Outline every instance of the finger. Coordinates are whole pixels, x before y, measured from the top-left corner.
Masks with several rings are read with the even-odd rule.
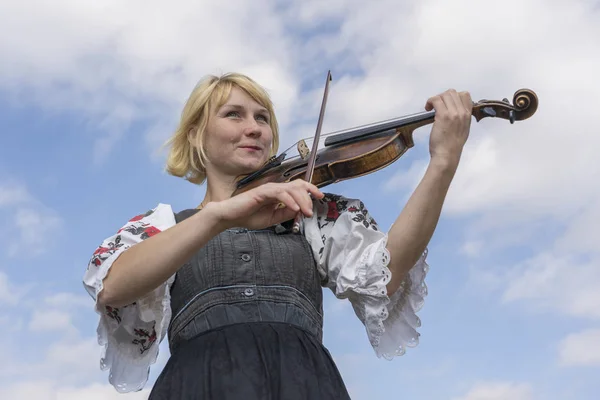
[[[275,208],[278,209],[287,207],[296,212],[300,210],[300,207],[295,200],[289,193],[284,190],[278,190],[274,193],[275,197],[279,202]]]
[[[286,184],[299,190],[302,190],[307,193],[312,203],[312,198],[319,199],[323,198],[325,196],[323,192],[315,185],[306,181],[303,179],[297,179],[293,181]]]
[[[298,188],[300,189],[290,191],[290,194],[301,208],[302,213],[307,217],[311,217],[313,214],[312,208],[313,208],[312,198],[309,193],[307,193],[305,188]]]
[[[427,101],[425,107],[426,111],[430,111],[434,109],[438,112],[442,112],[446,110],[445,104],[444,103],[440,95],[439,95],[431,97]]]
[[[463,92],[459,92],[459,96],[464,107],[469,113],[471,113],[473,108],[473,102],[470,93],[467,91],[461,91]]]
[[[442,99],[442,96],[438,95],[436,96],[430,97],[425,104],[425,110],[429,111],[434,110],[437,112],[441,111],[446,109],[446,105],[445,107],[444,102]]]
[[[325,194],[315,185],[311,183],[307,182],[306,183],[306,189],[308,192],[308,197],[309,205],[312,211],[312,207],[313,199],[321,199],[325,197]]]
[[[273,214],[273,223],[277,224],[286,221],[288,221],[294,218],[297,214],[298,213],[293,211],[288,208],[285,208],[281,209],[277,209]]]
[[[297,179],[287,183],[282,184],[281,187],[284,190],[289,194],[300,207],[300,209],[304,215],[311,216],[312,214],[312,199],[311,194],[309,190],[317,187],[301,179]]]
[[[446,107],[448,111],[448,115],[458,115],[463,108],[459,98],[455,90],[451,89],[443,93],[442,98]]]
[[[452,89],[449,92],[451,98],[453,102],[455,108],[458,114],[460,115],[464,114],[466,110],[464,105],[461,99],[459,94],[456,90]]]
[[[313,198],[320,199],[324,197],[324,193],[315,185],[307,182],[306,189],[310,196],[311,194]]]

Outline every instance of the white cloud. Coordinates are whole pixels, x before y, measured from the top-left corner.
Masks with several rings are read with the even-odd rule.
[[[74,339],[66,335],[61,339],[48,346],[45,353],[46,357],[44,365],[52,368],[58,372],[46,375],[47,376],[54,376],[58,382],[73,382],[80,383],[92,381],[100,375],[105,375],[100,372],[99,365],[101,350],[96,337],[80,338]]]
[[[6,347],[3,352],[5,362],[0,369],[0,386],[28,380],[46,379],[51,380],[58,385],[77,385],[97,381],[102,374],[99,368],[100,350],[96,337],[84,337],[72,322],[73,314],[49,311],[46,318],[39,312],[34,312],[28,326],[28,331],[3,331],[2,341],[11,345]]]
[[[569,222],[567,227],[563,235],[557,243],[557,248],[566,251],[587,252],[596,253],[600,252],[600,237],[599,233],[600,221],[600,209],[597,202],[589,199],[588,204],[578,211]],[[600,181],[600,176],[596,181]]]
[[[268,88],[279,105],[284,120],[287,106],[295,97],[295,82],[288,69],[290,47],[282,31],[283,25],[273,12],[273,4],[265,1],[239,2],[182,1],[173,7],[165,7],[158,1],[121,3],[116,1],[103,2],[101,6],[85,5],[65,0],[54,2],[51,7],[40,0],[2,2],[0,6],[0,24],[4,31],[0,37],[0,51],[12,61],[0,66],[0,86],[18,96],[23,86],[29,88],[29,98],[20,97],[21,101],[38,103],[51,110],[75,110],[93,118],[94,124],[101,123],[108,133],[97,140],[95,156],[99,160],[118,141],[130,122],[141,119],[157,120],[173,128],[174,114],[199,78],[205,74],[239,70],[253,76]],[[171,131],[162,133],[167,138]]]
[[[60,292],[48,296],[44,299],[44,303],[49,306],[54,307],[61,309],[66,309],[79,308],[81,307],[89,309],[93,303],[88,296],[84,295],[77,295],[73,293],[69,292]]]
[[[32,195],[25,184],[17,182],[13,179],[3,178],[0,182],[0,213],[3,223],[0,227],[0,237],[5,241],[5,255],[23,257],[37,256],[47,251],[53,242],[59,238],[63,228],[62,218],[52,209],[46,206]]]
[[[556,310],[566,315],[592,319],[600,319],[600,293],[598,289],[600,285],[600,272],[597,260],[593,261],[551,253],[543,253],[514,267],[508,275],[507,287],[503,295],[504,302],[524,301],[525,306],[547,311]]]
[[[35,332],[64,331],[70,332],[74,330],[71,319],[71,315],[67,312],[56,310],[36,310],[33,314],[32,318],[29,324],[29,329]]]
[[[0,369],[0,398],[21,399],[37,398],[46,399],[105,398],[117,398],[118,392],[108,384],[106,372],[101,371],[99,365],[101,349],[95,336],[85,337],[73,323],[74,317],[84,310],[77,304],[62,310],[48,309],[33,309],[27,331],[3,328],[0,334],[0,349],[3,355],[3,363]],[[65,301],[76,299],[80,301],[79,296],[66,293],[58,293],[45,299],[35,298],[35,293],[30,300],[36,301],[38,306],[63,305]],[[20,321],[14,318],[14,314],[9,314],[7,320],[0,323],[10,323],[11,327]],[[148,390],[130,396],[132,398],[147,398]],[[30,307],[21,307],[20,314],[26,314]]]
[[[15,290],[13,284],[9,281],[8,277],[4,272],[0,271],[0,305],[4,303],[5,304],[14,305],[18,304],[19,294]]]
[[[528,86],[540,93],[540,108],[534,118],[511,126],[505,121],[486,120],[476,127],[445,209],[450,213],[492,212],[497,207],[514,207],[532,214],[559,216],[580,206],[580,199],[598,195],[597,189],[571,178],[578,175],[584,182],[600,172],[593,150],[600,142],[585,118],[571,118],[567,115],[592,115],[596,107],[593,101],[573,102],[599,90],[599,81],[587,78],[600,68],[598,17],[587,1],[545,3],[540,0],[510,0],[499,5],[489,3],[483,11],[476,0],[404,2],[384,1],[363,8],[357,1],[299,2],[286,5],[269,1],[223,3],[181,1],[177,7],[164,8],[157,2],[104,2],[102,6],[84,6],[63,0],[49,7],[43,2],[32,0],[21,2],[4,2],[0,9],[0,25],[10,33],[0,38],[0,48],[12,61],[0,67],[0,85],[16,90],[24,84],[33,88],[37,101],[48,107],[80,110],[106,124],[108,134],[97,141],[97,149],[110,150],[130,121],[138,119],[154,120],[147,139],[154,146],[167,137],[175,123],[179,107],[197,80],[204,74],[238,70],[248,73],[271,90],[285,128],[284,143],[293,135],[312,136],[325,73],[314,68],[315,62],[332,64],[334,78],[324,131],[420,111],[427,97],[453,86],[471,91],[475,99],[510,97],[515,89]],[[312,89],[300,95],[300,84],[309,77]],[[333,22],[334,30],[313,31],[326,22]],[[296,37],[292,28],[308,34]],[[49,93],[54,97],[51,104],[46,100]]]
[[[25,202],[30,200],[30,196],[25,187],[21,185],[19,185],[9,182],[0,183],[0,207],[4,207]]]
[[[475,1],[446,2],[431,0],[418,3],[405,2],[397,6],[386,4],[388,10],[377,15],[378,21],[366,34],[360,24],[385,7],[366,10],[359,8],[342,19],[341,41],[347,40],[353,27],[370,41],[370,50],[361,59],[364,76],[344,77],[334,84],[328,114],[336,128],[419,111],[428,95],[453,87],[470,90],[474,100],[511,98],[515,89],[529,87],[539,93],[540,107],[531,119],[510,125],[507,121],[488,119],[473,124],[472,134],[445,206],[445,215],[481,215],[486,226],[478,222],[476,238],[486,233],[486,244],[495,249],[532,241],[540,228],[536,220],[545,216],[567,225],[582,208],[600,202],[600,186],[591,184],[600,177],[600,167],[594,149],[600,148],[600,137],[593,132],[594,123],[589,118],[599,105],[592,93],[600,91],[600,84],[593,71],[600,69],[600,43],[593,38],[600,36],[600,13],[584,1],[575,2],[507,1],[501,5],[487,3],[484,10]],[[387,189],[405,189],[414,187],[423,160],[418,160],[411,166],[401,163],[391,167],[401,169],[394,179],[386,184]],[[584,227],[571,235],[571,243],[586,243],[586,249],[598,247],[592,233],[596,226],[586,218],[581,223]],[[427,135],[421,129],[414,134],[419,139]],[[395,34],[384,35],[390,26],[397,30]],[[499,225],[504,227],[498,238],[496,232]],[[403,14],[391,12],[402,6]],[[427,142],[417,144],[426,149]],[[533,228],[527,229],[526,224],[533,224]],[[587,99],[574,102],[568,99]]]
[[[525,400],[533,400],[533,391],[531,385],[524,383],[500,382],[486,382],[476,384],[463,396],[457,398],[453,398],[453,400]]]
[[[425,160],[418,160],[410,165],[409,169],[400,171],[392,176],[392,177],[383,184],[383,192],[390,192],[402,188],[406,190],[407,194],[412,193],[424,175],[426,171],[428,164]],[[401,203],[405,203],[407,199],[402,199]]]
[[[16,307],[21,305],[31,291],[33,286],[31,283],[24,283],[18,282],[13,279],[0,267],[0,309],[4,306],[9,306],[5,309],[11,310],[18,309]],[[13,327],[16,325],[16,321],[13,321]],[[22,315],[18,318],[21,319]]]
[[[470,257],[475,257],[481,254],[484,244],[482,240],[478,240],[474,239],[475,240],[466,241],[468,242],[464,243],[461,249],[461,252],[466,255]]]
[[[124,398],[124,395],[117,392],[110,385],[94,384],[78,387],[57,385],[54,381],[41,380],[39,381],[31,381],[21,382],[5,387],[0,388],[0,398],[16,400],[26,400],[30,399],[43,400],[78,400],[82,399],[91,400],[120,400]],[[147,399],[150,392],[149,390],[144,390],[139,392],[128,394],[125,398],[133,400],[138,400]]]
[[[566,367],[583,366],[600,366],[600,329],[589,329],[581,332],[570,334],[559,343],[559,364]]]
[[[9,254],[13,256],[33,256],[41,254],[48,250],[49,246],[49,238],[56,237],[57,233],[62,227],[62,219],[50,209],[36,209],[24,207],[19,207],[16,211],[13,218],[14,224],[16,228],[20,233],[20,240],[10,244],[9,249]]]
[[[99,362],[102,349],[98,344],[95,329],[98,320],[89,299],[85,296],[69,292],[58,292],[48,295],[31,290],[25,299],[21,298],[16,302],[19,308],[13,307],[7,309],[8,315],[0,314],[0,352],[3,356],[3,362],[0,366],[0,398],[21,399],[38,398],[42,399],[109,398],[123,398],[108,382],[108,372],[101,371]],[[157,375],[167,362],[169,353],[166,341],[161,344],[161,353],[157,362],[152,367],[152,374]],[[0,307],[7,288],[13,289],[14,285],[4,273],[0,272]],[[128,398],[147,398],[152,383],[149,383],[146,389],[141,392],[128,394]],[[85,315],[86,324],[92,328],[81,331],[75,323]],[[9,300],[13,301],[14,296],[10,296]]]
[[[108,372],[100,370],[99,364],[101,348],[98,344],[96,337],[81,337],[77,328],[64,333],[62,337],[38,350],[35,359],[23,359],[21,352],[9,352],[3,351],[4,363],[0,370],[0,398],[21,399],[37,398],[47,399],[103,398],[101,399],[122,398],[124,394],[119,394],[108,382]],[[166,343],[162,343],[161,348],[162,354],[156,364],[152,365],[152,373],[158,373],[164,366],[168,357],[164,354]],[[125,397],[134,399],[147,397],[151,389],[150,382],[142,392],[128,393]],[[46,331],[38,334],[46,336]],[[36,395],[42,397],[26,397]]]

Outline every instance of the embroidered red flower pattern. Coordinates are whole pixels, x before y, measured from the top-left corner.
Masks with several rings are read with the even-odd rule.
[[[123,246],[121,236],[117,236],[114,240],[107,243],[104,243],[96,249],[92,256],[90,263],[98,267],[121,247]]]
[[[330,201],[326,204],[328,204],[328,208],[327,219],[335,221],[339,216],[339,212],[337,208],[337,203],[334,201]]]
[[[118,323],[120,323],[122,320],[121,315],[120,317],[120,312],[118,308],[114,308],[109,306],[105,306],[105,308],[107,316],[113,319]]]
[[[160,230],[152,225],[141,223],[125,226],[122,230],[136,236],[140,236],[142,240],[148,239],[148,238],[160,232]]]
[[[377,231],[378,229],[376,222],[369,214],[362,201],[358,201],[358,206],[355,204],[348,206],[349,200],[344,198],[340,195],[326,193],[324,197],[319,201],[327,206],[327,212],[326,216],[318,218],[319,222],[319,227],[322,228],[337,220],[342,213],[347,212],[353,214],[352,220],[360,223],[366,227]]]
[[[155,235],[155,234],[160,233],[160,230],[153,226],[148,226],[150,227],[146,228],[142,234],[142,238],[145,239]]]
[[[140,354],[142,354],[148,350],[155,342],[157,337],[156,332],[153,325],[151,333],[145,329],[134,329],[135,335],[139,337],[131,341],[134,344],[139,345]]]
[[[94,252],[90,261],[89,266],[101,267],[103,263],[125,245],[126,240],[136,239],[126,235],[132,235],[139,239],[144,240],[161,232],[157,227],[143,219],[153,214],[155,210],[151,210],[143,214],[138,215],[130,219],[126,225],[119,229],[115,236],[105,240]],[[133,329],[135,337],[130,342],[139,348],[140,355],[146,352],[156,343],[157,335],[153,325],[151,329],[137,328]],[[135,302],[120,308],[104,306],[104,315],[119,324],[123,323],[123,315],[121,310],[130,306],[136,306]]]
[[[146,214],[141,214],[136,216],[129,220],[129,222],[135,222],[140,220],[153,214],[154,212],[154,210],[150,210],[145,213]]]

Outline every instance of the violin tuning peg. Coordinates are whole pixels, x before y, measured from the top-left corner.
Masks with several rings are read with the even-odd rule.
[[[505,97],[502,101],[505,103],[510,104],[509,100],[506,98]]]
[[[496,117],[497,114],[495,110],[491,107],[484,107],[482,110],[482,112],[486,114],[487,116],[492,117]]]

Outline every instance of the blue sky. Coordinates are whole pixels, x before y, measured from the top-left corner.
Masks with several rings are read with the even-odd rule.
[[[178,210],[198,205],[205,190],[163,173],[164,154],[157,150],[175,126],[179,109],[194,84],[205,74],[238,71],[251,75],[271,91],[281,123],[283,150],[300,138],[313,135],[327,69],[334,74],[323,131],[332,131],[421,111],[427,98],[451,87],[470,91],[474,100],[511,98],[515,90],[528,86],[540,96],[540,109],[530,120],[511,125],[499,119],[475,123],[429,253],[428,297],[419,315],[422,321],[420,345],[391,362],[375,358],[364,330],[349,305],[326,292],[325,344],[331,351],[354,399],[389,398],[467,400],[596,399],[600,386],[596,381],[600,366],[600,246],[598,242],[600,164],[596,155],[600,140],[595,130],[600,84],[595,72],[600,70],[600,14],[596,3],[587,1],[553,2],[507,0],[500,5],[469,0],[380,1],[371,5],[353,1],[254,2],[221,4],[183,1],[176,6],[144,1],[144,7],[107,0],[102,6],[58,1],[51,7],[40,1],[7,1],[0,5],[0,166],[0,237],[5,244],[0,254],[0,350],[5,358],[0,371],[0,399],[146,398],[148,391],[118,396],[98,367],[100,350],[95,337],[97,318],[81,283],[87,262],[96,246],[132,216],[163,202]],[[362,199],[382,228],[389,228],[424,171],[428,155],[428,127],[415,131],[416,147],[391,166],[375,174],[328,187],[324,190]],[[164,343],[159,361],[152,369],[151,381],[157,377],[169,354]]]

